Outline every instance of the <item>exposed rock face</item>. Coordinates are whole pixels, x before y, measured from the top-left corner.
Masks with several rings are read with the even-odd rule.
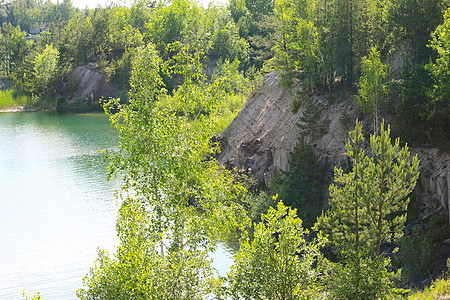
[[[450,216],[450,155],[447,153],[440,153],[437,149],[417,148],[412,148],[411,151],[413,154],[417,154],[420,160],[420,176],[418,180],[415,192],[419,199],[422,207],[421,214],[422,218],[426,218],[432,214],[444,212]]]
[[[301,107],[295,115],[291,111],[293,97],[290,92],[280,87],[276,72],[272,72],[265,77],[261,89],[251,95],[243,106],[238,115],[219,137],[222,151],[218,158],[218,162],[229,168],[237,168],[238,171],[250,174],[257,180],[266,182],[276,169],[287,170],[289,167],[288,160],[302,130],[296,124],[301,123],[300,118],[305,110]],[[315,97],[314,101],[323,106],[323,111],[317,125],[323,128],[307,136],[307,141],[318,155],[325,172],[324,176],[330,184],[336,166],[346,169],[350,166],[345,153],[345,144],[348,138],[348,132],[353,129],[355,120],[358,114],[357,106],[351,98],[337,103],[332,103],[323,97]],[[437,149],[421,149],[410,149],[413,155],[417,154],[421,161],[420,168],[421,173],[415,192],[419,197],[422,207],[421,216],[425,217],[436,212],[442,212],[449,213],[450,203],[450,155],[446,153],[439,153]],[[347,125],[343,125],[342,118],[344,111],[350,121]],[[325,195],[328,190],[328,183],[322,188]]]
[[[72,84],[72,92],[68,99],[65,101],[64,106],[69,107],[88,105],[96,103],[100,98],[114,95],[115,88],[106,80],[106,76],[98,72],[97,67],[94,63],[91,63],[83,66],[79,66],[73,70],[68,75],[69,85]]]
[[[236,167],[239,171],[249,172],[258,180],[263,181],[267,174],[278,168],[284,170],[288,169],[288,160],[289,152],[292,151],[300,132],[297,123],[300,112],[294,115],[291,112],[290,94],[287,90],[280,88],[276,73],[272,72],[266,76],[261,89],[250,96],[243,106],[238,115],[219,137],[221,144],[222,151],[218,160],[228,167]]]
[[[276,72],[271,72],[264,79],[261,89],[250,96],[235,119],[219,136],[222,151],[218,159],[220,163],[229,168],[236,167],[238,171],[250,174],[257,180],[266,182],[276,169],[289,170],[289,155],[293,150],[302,130],[297,124],[302,124],[300,118],[305,110],[302,106],[295,114],[291,113],[293,97],[291,93],[280,86]],[[319,156],[321,164],[326,172],[325,177],[331,181],[333,177],[334,166],[348,167],[348,161],[345,155],[345,145],[350,127],[341,125],[340,118],[345,111],[352,120],[356,119],[356,105],[351,101],[347,101],[330,105],[324,97],[316,97],[312,100],[325,109],[316,125],[323,130],[316,130],[315,134],[310,134],[306,137],[308,142]],[[329,186],[324,186],[325,194]]]

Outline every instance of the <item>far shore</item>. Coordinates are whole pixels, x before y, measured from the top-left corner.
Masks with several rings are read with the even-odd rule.
[[[102,111],[98,109],[94,109],[90,107],[59,107],[56,109],[46,109],[33,107],[19,106],[13,106],[15,107],[3,108],[5,109],[0,109],[0,113],[19,112],[27,112],[48,111],[69,112],[91,112]]]
[[[0,109],[0,113],[3,112],[29,112],[36,111],[40,110],[36,108],[32,108],[23,106],[15,106],[17,107],[13,107],[2,109]]]

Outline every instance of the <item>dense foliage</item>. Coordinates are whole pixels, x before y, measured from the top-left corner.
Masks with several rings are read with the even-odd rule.
[[[369,113],[374,120],[374,134],[378,133],[380,109],[383,103],[388,100],[389,88],[386,84],[387,70],[387,66],[380,61],[380,53],[373,47],[368,56],[362,59],[362,75],[360,78],[358,86],[358,103],[364,112]]]
[[[271,181],[270,186],[272,193],[277,194],[284,203],[289,206],[297,209],[298,216],[302,219],[304,226],[308,228],[312,227],[321,213],[323,205],[323,198],[321,194],[322,174],[318,159],[311,148],[307,144],[303,136],[296,145],[289,159],[289,170],[285,171],[280,171]]]
[[[296,211],[279,202],[275,208],[270,208],[267,213],[262,215],[262,221],[256,226],[252,240],[246,235],[241,238],[240,249],[235,257],[235,262],[230,272],[229,277],[233,299],[305,299],[312,296],[316,291],[321,272],[320,268],[314,267],[321,256],[320,249],[323,242],[322,237],[312,241],[307,241],[308,230],[303,229],[302,220],[297,217]]]
[[[375,124],[380,108],[378,102],[394,97],[393,106],[398,121],[397,132],[412,142],[440,144],[449,138],[449,107],[446,94],[448,59],[446,53],[449,48],[446,35],[448,0],[376,0],[321,0],[317,1],[301,0],[231,0],[228,5],[203,7],[191,0],[164,1],[136,0],[128,7],[111,4],[93,9],[74,8],[70,0],[55,3],[31,0],[0,1],[0,88],[14,90],[33,99],[32,104],[49,108],[67,98],[74,88],[73,84],[61,79],[76,66],[93,63],[116,88],[115,96],[122,98],[122,103],[128,101],[128,91],[130,87],[131,65],[137,48],[152,42],[162,60],[172,56],[166,45],[177,41],[187,46],[190,53],[203,51],[202,63],[209,78],[221,62],[237,62],[237,72],[255,84],[259,74],[275,69],[279,72],[284,85],[289,87],[301,85],[304,94],[332,92],[344,82],[352,90],[359,81],[361,106],[369,114],[374,113]],[[58,51],[57,67],[46,74],[36,72],[37,58],[49,45]],[[373,95],[370,86],[368,63],[375,60],[382,66],[380,93],[370,100],[362,94]],[[164,74],[163,78],[166,88],[170,91],[180,83],[180,76]],[[400,77],[400,88],[387,95],[389,82]],[[244,90],[236,91],[240,104],[249,92],[248,84]],[[296,109],[304,101],[294,100]],[[391,59],[392,73],[386,71]],[[371,108],[370,102],[375,103],[376,110]],[[43,76],[52,80],[42,80]]]
[[[357,122],[355,130],[350,133],[350,138],[346,146],[347,154],[351,161],[353,170],[347,174],[340,168],[336,168],[334,182],[330,187],[330,197],[329,202],[332,208],[319,219],[319,227],[328,230],[332,241],[349,252],[358,254],[364,247],[376,257],[380,257],[382,253],[380,247],[382,242],[397,239],[403,234],[402,230],[406,219],[406,211],[409,200],[406,196],[413,190],[419,174],[418,167],[419,162],[416,155],[410,162],[408,147],[399,148],[399,139],[396,139],[395,144],[391,145],[390,129],[384,129],[384,122],[381,126],[380,136],[374,135],[370,137],[370,156],[362,149],[364,141],[361,123]]]
[[[208,254],[214,247],[217,236],[244,226],[246,218],[236,200],[244,191],[225,170],[220,171],[215,159],[204,159],[217,151],[216,146],[209,141],[214,129],[214,116],[220,103],[224,98],[224,89],[220,87],[222,80],[210,84],[204,80],[198,55],[190,56],[187,48],[176,42],[169,49],[174,54],[171,60],[163,64],[152,44],[138,49],[133,63],[129,104],[120,105],[116,99],[105,105],[113,126],[119,133],[120,147],[118,152],[109,153],[111,164],[109,168],[111,176],[121,175],[122,183],[122,203],[117,224],[120,245],[113,259],[106,252],[100,252],[97,265],[85,279],[86,288],[78,292],[81,299],[114,299],[118,298],[141,299],[202,299],[210,293],[220,294],[221,281],[212,271]],[[183,75],[184,80],[172,96],[178,100],[181,110],[177,113],[165,106],[160,106],[160,99],[168,97],[160,73],[175,73]]]
[[[127,101],[132,60],[137,48],[152,42],[162,60],[172,56],[166,45],[177,41],[187,46],[190,53],[203,51],[202,63],[209,78],[220,61],[238,62],[239,72],[252,82],[261,73],[274,69],[280,73],[283,84],[288,87],[297,86],[299,82],[307,93],[330,93],[343,82],[352,89],[359,82],[362,109],[377,117],[378,101],[386,101],[386,96],[397,98],[394,107],[398,122],[398,132],[414,143],[436,143],[449,137],[449,107],[447,97],[448,50],[450,45],[446,42],[449,0],[321,0],[317,1],[301,0],[231,0],[228,5],[203,7],[191,0],[164,1],[136,0],[128,7],[111,4],[93,9],[75,9],[70,0],[66,0],[56,3],[33,0],[0,1],[0,88],[11,89],[33,96],[34,104],[42,102],[44,107],[54,106],[56,97],[61,102],[73,88],[61,78],[74,67],[92,62],[117,88],[116,95]],[[46,70],[52,74],[38,74],[35,70],[38,56],[50,45],[58,51],[57,72]],[[378,75],[382,81],[377,95],[370,100],[365,94],[374,94],[370,86],[369,62],[376,63],[383,67]],[[177,76],[165,74],[163,78],[166,88],[170,91],[181,82]],[[401,76],[400,88],[387,96],[387,90],[393,75],[397,79]],[[248,87],[239,93],[241,98],[248,94]],[[393,73],[386,72],[390,60]],[[55,79],[42,81],[43,76]],[[370,108],[374,102],[377,109]]]

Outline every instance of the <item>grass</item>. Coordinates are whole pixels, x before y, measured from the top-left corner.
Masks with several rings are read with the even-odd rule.
[[[407,299],[412,300],[433,300],[438,299],[442,300],[446,299],[450,299],[450,280],[446,279],[439,279],[441,280],[437,280],[429,287],[422,291],[416,291],[409,295]]]
[[[246,95],[234,95],[228,97],[226,102],[222,106],[219,110],[218,114],[215,121],[217,125],[215,134],[217,135],[224,130],[231,123],[238,113],[244,103],[246,99]]]
[[[13,90],[9,90],[1,91],[0,89],[0,110],[11,109],[16,108],[27,105],[31,103],[31,100],[29,96],[23,95],[15,95],[14,91]]]
[[[246,94],[240,94],[238,95],[232,95],[228,96],[226,100],[222,103],[218,110],[218,114],[214,116],[214,121],[216,125],[213,135],[217,135],[223,131],[231,122],[235,118],[242,106],[246,100]],[[164,95],[158,100],[160,100],[158,104],[159,108],[166,108],[174,112],[181,114],[184,113],[177,98],[173,96],[168,95]],[[190,119],[189,121],[195,128],[196,124]]]

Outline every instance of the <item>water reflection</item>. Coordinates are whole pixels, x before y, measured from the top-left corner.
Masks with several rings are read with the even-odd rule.
[[[213,259],[213,266],[218,272],[221,277],[226,277],[230,267],[234,261],[233,257],[239,249],[239,242],[238,238],[234,236],[230,236],[229,238],[223,241],[219,242],[217,249],[209,256]]]

